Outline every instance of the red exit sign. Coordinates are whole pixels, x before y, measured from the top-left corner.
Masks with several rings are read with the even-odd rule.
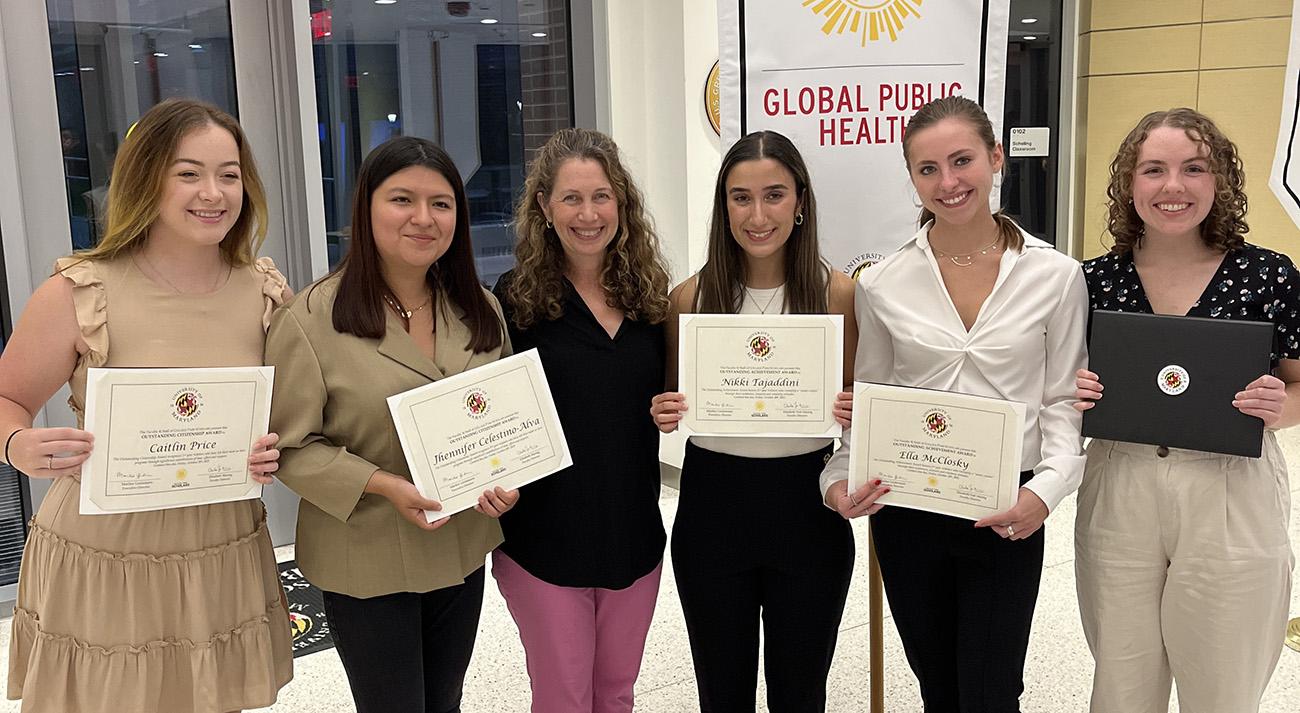
[[[332,10],[326,9],[311,14],[311,31],[313,40],[318,40],[332,36]]]

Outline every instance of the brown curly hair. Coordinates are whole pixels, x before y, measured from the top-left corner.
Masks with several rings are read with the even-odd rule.
[[[1129,253],[1141,243],[1146,228],[1133,203],[1133,179],[1141,147],[1151,131],[1162,126],[1183,129],[1189,139],[1205,147],[1211,172],[1215,179],[1215,200],[1202,224],[1201,237],[1208,246],[1226,251],[1240,247],[1249,228],[1246,221],[1247,201],[1243,166],[1236,147],[1209,117],[1191,108],[1183,107],[1149,113],[1139,121],[1122,142],[1110,166],[1110,178],[1107,190],[1107,231],[1114,239],[1113,252],[1122,254]]]
[[[541,320],[554,320],[562,316],[564,253],[557,234],[549,224],[537,198],[548,198],[561,165],[574,158],[599,162],[614,191],[619,213],[619,230],[608,247],[600,280],[610,306],[625,312],[630,318],[654,324],[662,322],[669,312],[668,290],[670,279],[651,220],[646,213],[644,199],[624,167],[617,146],[609,136],[591,129],[571,128],[558,131],[537,151],[515,209],[516,265],[505,293],[513,310],[512,321],[522,330]]]

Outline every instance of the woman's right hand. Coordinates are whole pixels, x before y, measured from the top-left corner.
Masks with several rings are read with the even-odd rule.
[[[827,490],[825,497],[826,504],[846,519],[850,519],[878,512],[885,505],[877,502],[878,498],[892,490],[889,486],[883,486],[881,479],[873,479],[851,494],[847,491],[848,485],[848,480],[838,480],[831,483]]]
[[[684,394],[679,392],[666,392],[657,395],[652,398],[650,413],[657,428],[663,433],[671,433],[676,430],[684,412],[688,410]]]
[[[78,473],[82,464],[89,458],[93,447],[94,437],[90,432],[72,428],[23,428],[11,436],[7,451],[11,466],[32,478],[56,478]]]
[[[450,521],[451,517],[444,517],[430,523],[425,516],[424,510],[441,511],[442,507],[438,501],[423,497],[412,482],[401,477],[378,469],[371,477],[365,489],[366,493],[373,493],[381,495],[387,499],[402,517],[423,530],[430,531],[438,529]]]
[[[1103,387],[1096,373],[1080,368],[1076,373],[1076,396],[1077,400],[1073,405],[1080,412],[1088,410],[1095,405],[1095,401],[1101,398]]]

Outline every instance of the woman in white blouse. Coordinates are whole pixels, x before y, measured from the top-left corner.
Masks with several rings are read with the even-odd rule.
[[[1009,217],[989,211],[989,195],[1004,158],[987,117],[977,103],[955,96],[928,103],[913,116],[903,143],[904,158],[923,207],[920,231],[897,252],[861,275],[855,304],[859,331],[854,380],[967,393],[1021,402],[1026,408],[1018,501],[1010,510],[975,521],[876,503],[886,489],[875,479],[854,493],[847,493],[848,449],[843,447],[828,463],[821,479],[825,503],[848,518],[872,513],[872,531],[893,615],[927,711],[1018,711],[1026,650],[1043,561],[1043,522],[1062,499],[1078,487],[1084,465],[1078,413],[1073,409],[1074,371],[1085,362],[1086,290],[1078,263],[1020,229]]]

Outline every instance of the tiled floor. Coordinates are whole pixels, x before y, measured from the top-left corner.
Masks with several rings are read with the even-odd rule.
[[[1071,497],[1049,519],[1045,565],[1027,667],[1022,709],[1027,713],[1064,713],[1086,710],[1091,678],[1091,662],[1078,620],[1074,580],[1072,527],[1075,503]],[[523,652],[513,623],[490,577],[475,657],[468,674],[463,710],[476,713],[528,711],[529,694]],[[671,562],[667,562],[658,605],[636,691],[638,711],[661,713],[698,710],[686,634],[672,577]],[[868,707],[868,612],[866,564],[866,522],[857,522],[858,563],[842,625],[839,645],[831,674],[828,711],[866,711]],[[341,666],[333,649],[295,660],[295,678],[281,693],[280,702],[265,711],[304,713],[354,712]],[[891,621],[885,621],[885,708],[892,713],[921,711],[918,693]],[[1300,653],[1285,648],[1261,709],[1265,713],[1289,713],[1300,709]],[[1300,432],[1298,428],[1282,440],[1290,463],[1300,463]],[[667,489],[661,503],[666,525],[670,528],[677,506],[675,490]],[[7,670],[9,619],[0,622],[0,670]],[[1300,507],[1292,507],[1291,540],[1300,548]],[[1292,597],[1292,614],[1300,617],[1300,581]],[[18,712],[18,702],[0,702],[0,713]],[[1300,477],[1292,477],[1293,501],[1300,492]]]

